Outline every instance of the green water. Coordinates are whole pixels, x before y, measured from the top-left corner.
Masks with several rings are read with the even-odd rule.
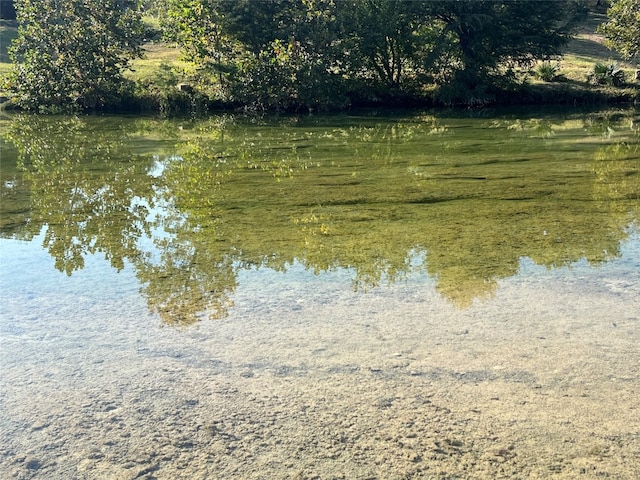
[[[500,280],[517,274],[523,258],[553,269],[586,260],[592,267],[616,259],[640,219],[640,114],[634,109],[586,113],[455,112],[315,117],[250,118],[226,115],[198,121],[105,117],[59,117],[13,116],[2,120],[0,235],[3,239],[36,240],[50,255],[50,266],[71,276],[82,269],[89,255],[104,257],[115,272],[131,265],[148,306],[170,324],[190,324],[200,319],[224,317],[233,303],[240,272],[262,267],[285,272],[297,263],[314,273],[347,271],[357,291],[398,282],[424,273],[434,280],[439,294],[461,309],[494,295]]]
[[[0,119],[0,478],[37,479],[397,479],[640,478],[640,368],[640,114],[633,110],[593,112],[434,112],[373,115],[254,118],[226,115],[198,121],[141,118],[8,116]]]

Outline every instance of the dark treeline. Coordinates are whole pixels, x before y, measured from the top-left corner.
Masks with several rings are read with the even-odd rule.
[[[16,0],[20,35],[10,52],[17,67],[8,82],[14,104],[22,108],[44,110],[142,107],[147,103],[167,111],[216,105],[281,110],[338,109],[356,105],[389,104],[406,106],[420,104],[483,104],[520,96],[526,86],[526,73],[536,61],[558,57],[589,9],[582,0],[418,0],[161,0],[138,3],[132,0]],[[159,71],[157,81],[142,85],[126,80],[122,73],[140,53],[144,39],[154,34],[142,22],[142,13],[158,16],[163,38],[179,44],[186,59],[198,67],[190,83],[178,92],[175,74],[167,64]]]

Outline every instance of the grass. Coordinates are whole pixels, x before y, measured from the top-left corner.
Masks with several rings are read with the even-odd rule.
[[[17,25],[15,21],[4,20],[0,20],[0,75],[4,74],[11,70],[12,66],[8,53],[8,48],[10,45],[12,40],[17,37]]]
[[[604,37],[596,32],[598,25],[606,21],[606,15],[602,14],[592,13],[587,20],[582,26],[579,33],[568,45],[561,62],[561,72],[567,79],[579,82],[586,82],[588,76],[593,70],[594,63],[616,63],[625,71],[628,80],[633,79],[634,71],[635,70],[632,64],[624,61],[614,50],[610,50],[604,43]]]
[[[142,81],[153,80],[159,70],[161,65],[166,64],[170,65],[178,72],[184,72],[189,70],[190,64],[181,59],[180,49],[171,45],[164,43],[147,43],[144,47],[144,58],[137,59],[132,62],[132,70],[126,73],[126,77],[136,81]]]
[[[143,46],[144,57],[134,60],[131,66],[133,68],[124,75],[132,80],[145,83],[154,80],[163,65],[169,65],[178,73],[188,71],[191,65],[181,59],[181,53],[179,47],[161,41],[162,36],[160,20],[156,17],[150,16],[146,16],[142,19],[152,39]]]
[[[557,76],[553,82],[545,82],[536,75],[530,76],[530,84],[533,88],[528,91],[535,103],[564,103],[568,102],[591,103],[605,101],[618,101],[627,102],[638,98],[638,82],[634,80],[635,70],[633,63],[624,61],[614,50],[610,50],[604,43],[604,37],[597,32],[597,27],[608,19],[605,14],[592,12],[583,24],[575,38],[569,42],[563,53],[562,57],[550,63],[558,68],[556,72]],[[594,85],[589,82],[589,77],[593,74],[594,66],[599,63],[604,64],[616,63],[626,74],[626,86],[618,87],[603,85]],[[540,69],[544,62],[540,62],[532,68],[533,72]]]

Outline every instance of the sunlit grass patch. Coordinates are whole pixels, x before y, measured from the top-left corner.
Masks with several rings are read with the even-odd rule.
[[[8,48],[10,45],[12,40],[17,37],[17,25],[15,21],[4,20],[0,20],[0,63],[10,63],[8,52]]]
[[[168,65],[179,71],[184,71],[188,69],[190,65],[181,59],[180,49],[165,43],[149,43],[144,46],[144,57],[136,60],[132,62],[132,70],[127,72],[127,77],[133,80],[153,80],[160,70],[161,65]]]
[[[12,68],[12,64],[9,57],[8,50],[12,40],[17,37],[17,25],[15,21],[4,20],[0,20],[0,75],[3,75],[9,72]]]
[[[606,46],[604,37],[597,32],[598,25],[606,21],[606,14],[591,14],[582,26],[576,37],[570,41],[561,57],[556,59],[551,63],[555,68],[555,76],[552,82],[545,82],[539,71],[544,68],[545,62],[538,62],[531,70],[530,82],[535,85],[546,98],[557,98],[558,102],[565,98],[583,99],[585,101],[593,101],[598,98],[618,99],[626,102],[637,97],[637,90],[633,87],[638,83],[634,80],[635,74],[635,67],[632,63],[624,61],[617,53]],[[593,82],[596,65],[614,65],[624,72],[625,80],[614,85],[605,84],[597,85]]]
[[[633,80],[634,67],[630,62],[625,62],[615,50],[611,50],[606,46],[604,36],[598,33],[597,29],[600,24],[606,21],[606,15],[602,14],[591,14],[589,18],[584,24],[576,37],[568,45],[562,60],[562,72],[568,79],[581,82],[585,82],[593,71],[595,63],[616,63],[625,73],[628,80]]]

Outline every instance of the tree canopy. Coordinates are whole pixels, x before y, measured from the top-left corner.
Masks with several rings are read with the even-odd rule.
[[[619,52],[625,59],[640,58],[640,3],[636,0],[612,0],[610,7],[607,12],[608,21],[600,27],[600,31],[605,35],[608,45]]]
[[[180,45],[185,57],[217,83],[216,93],[224,100],[260,108],[302,109],[346,106],[355,101],[390,98],[426,98],[426,92],[448,103],[485,101],[516,78],[515,68],[530,66],[534,61],[559,55],[574,31],[581,12],[580,0],[459,0],[455,1],[373,0],[163,0],[140,2],[133,0],[16,0],[20,34],[11,51],[17,67],[11,83],[19,105],[29,108],[44,107],[94,108],[115,101],[124,84],[122,72],[139,53],[144,31],[140,18],[142,9],[161,16],[165,36]]]
[[[122,73],[131,59],[139,55],[142,41],[142,25],[135,0],[16,0],[18,27],[18,37],[10,49],[10,54],[16,66],[10,83],[17,104],[27,108],[63,110],[93,108],[114,102],[114,97],[119,93],[124,81]]]
[[[285,107],[324,101],[328,91],[335,100],[341,93],[358,91],[404,93],[422,89],[426,85],[457,85],[462,95],[493,83],[492,78],[505,75],[511,67],[529,65],[537,59],[546,59],[559,54],[572,35],[581,12],[579,3],[574,0],[508,0],[504,1],[462,0],[453,2],[397,0],[268,0],[257,2],[242,0],[236,2],[199,0],[170,0],[169,5],[168,28],[190,58],[205,64],[212,58],[232,64],[230,79],[242,87],[234,90],[236,96],[249,95],[259,84],[262,98],[254,92],[240,101],[252,100],[280,104]]]

